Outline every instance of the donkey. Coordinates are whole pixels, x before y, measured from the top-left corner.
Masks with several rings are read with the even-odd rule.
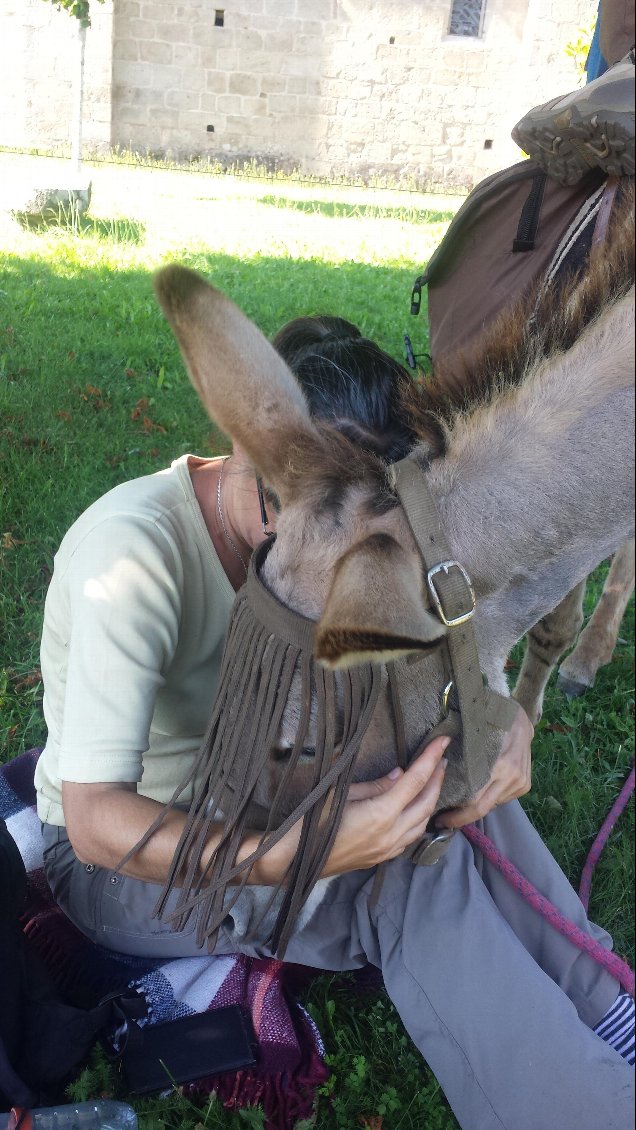
[[[481,670],[493,691],[508,694],[504,665],[512,646],[608,556],[633,536],[634,321],[633,222],[629,209],[614,239],[561,309],[546,304],[542,317],[528,330],[527,310],[520,310],[457,398],[410,389],[407,407],[421,440],[412,453],[424,473],[454,557],[471,576],[478,608],[474,620]],[[171,265],[158,273],[156,287],[160,304],[178,339],[189,374],[212,419],[240,446],[281,501],[276,540],[262,566],[262,581],[281,603],[315,621],[314,652],[319,661],[333,668],[398,660],[406,742],[412,754],[439,719],[445,674],[438,644],[446,629],[430,608],[420,554],[396,492],[392,469],[329,427],[313,422],[295,378],[256,327],[229,300],[190,270]],[[393,720],[388,689],[384,684],[356,760],[355,780],[380,777],[395,765]],[[260,788],[264,805],[276,794],[286,750],[292,749],[300,709],[292,689]],[[440,808],[467,800],[461,766],[450,757]],[[308,789],[310,749],[296,771],[290,811]],[[502,732],[493,731],[487,752],[491,764],[500,750]]]
[[[622,620],[634,587],[635,566],[634,559],[634,540],[632,539],[617,551],[612,561],[600,599],[583,632],[583,602],[587,586],[585,580],[576,586],[553,611],[539,621],[528,634],[525,655],[514,690],[514,697],[522,704],[535,726],[541,717],[545,690],[560,657],[570,648],[574,648],[559,667],[557,686],[570,698],[578,697],[593,685],[599,668],[612,660]]]

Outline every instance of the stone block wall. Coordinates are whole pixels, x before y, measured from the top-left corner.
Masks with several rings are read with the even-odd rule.
[[[44,0],[0,0],[0,144],[14,147],[68,149],[73,112],[73,100],[79,60],[78,20]],[[107,149],[111,147],[112,124],[112,0],[91,4],[92,26],[86,36],[83,123],[84,138],[93,149]]]
[[[447,35],[451,0],[180,0],[109,0],[110,7],[94,4],[94,25],[87,37],[86,143],[115,145],[180,158],[203,154],[230,164],[248,159],[319,175],[369,179],[375,175],[463,187],[519,158],[509,132],[526,108],[576,86],[577,75],[563,48],[595,11],[597,0],[487,0],[481,38]],[[6,26],[12,26],[7,57],[27,56],[16,68],[11,94],[0,94],[0,144],[21,144],[38,131],[42,143],[59,135],[69,88],[68,42],[59,23],[71,19],[40,0],[6,0],[12,19],[0,12],[0,43]],[[6,128],[5,106],[11,104],[13,127]]]
[[[487,0],[482,38],[448,37],[450,0],[188,0],[177,6],[162,0],[116,0],[114,17],[113,140],[118,144],[181,157],[202,153],[229,162],[249,158],[325,176],[344,175],[369,179],[373,174],[465,185],[519,157],[509,135],[514,123],[529,106],[576,85],[576,75],[563,47],[590,14],[594,0]]]

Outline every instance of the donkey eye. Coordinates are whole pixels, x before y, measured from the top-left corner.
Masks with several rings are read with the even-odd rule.
[[[292,746],[288,746],[286,747],[279,747],[272,750],[272,760],[277,763],[283,763],[289,761],[292,753]],[[300,757],[315,758],[316,752],[315,747],[304,747]]]
[[[271,755],[273,761],[279,763],[289,760],[292,750],[292,746],[286,747],[278,747],[273,749]]]

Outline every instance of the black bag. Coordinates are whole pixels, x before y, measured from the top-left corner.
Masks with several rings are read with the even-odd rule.
[[[37,1106],[58,1095],[63,1085],[85,1058],[100,1031],[116,1027],[120,1022],[122,1001],[117,998],[109,999],[90,1010],[77,1008],[65,1002],[20,927],[20,917],[24,910],[27,892],[27,876],[21,856],[4,820],[0,819],[0,995],[0,1110],[15,1106]]]
[[[27,876],[20,853],[4,822],[0,817],[0,1048],[0,1109],[40,1106],[58,1097],[64,1084],[73,1076],[98,1038],[111,1059],[119,1059],[131,1091],[143,1093],[168,1087],[172,1080],[183,1082],[251,1066],[255,1063],[255,1041],[249,1018],[235,1005],[142,1028],[133,1022],[145,1017],[148,1009],[143,998],[133,992],[111,994],[90,1010],[65,1002],[19,924],[27,896]]]

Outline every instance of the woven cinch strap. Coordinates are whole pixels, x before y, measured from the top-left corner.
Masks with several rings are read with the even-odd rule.
[[[240,896],[253,864],[275,845],[300,818],[304,819],[295,859],[264,912],[269,910],[281,887],[285,891],[273,931],[266,941],[282,957],[298,913],[324,868],[335,839],[352,776],[355,759],[372,716],[381,686],[381,667],[368,664],[335,674],[313,662],[314,623],[282,605],[264,586],[258,574],[273,541],[264,542],[252,556],[247,582],[236,596],[226,640],[219,686],[206,735],[194,763],[175,791],[167,807],[119,867],[148,841],[169,809],[177,805],[187,789],[195,788],[186,823],[154,913],[181,930],[196,911],[196,942],[212,951],[220,925]],[[253,828],[255,810],[252,803],[262,776],[268,772],[293,680],[300,682],[300,716],[293,748],[288,755],[277,792],[264,817],[266,826],[257,849],[238,866],[236,860],[241,843]],[[290,813],[285,801],[293,786],[292,777],[307,744],[315,751],[310,794]],[[220,812],[223,817],[222,837],[208,865],[202,869],[202,854]],[[167,896],[177,889],[176,908],[166,915]],[[257,805],[260,817],[266,811]]]

